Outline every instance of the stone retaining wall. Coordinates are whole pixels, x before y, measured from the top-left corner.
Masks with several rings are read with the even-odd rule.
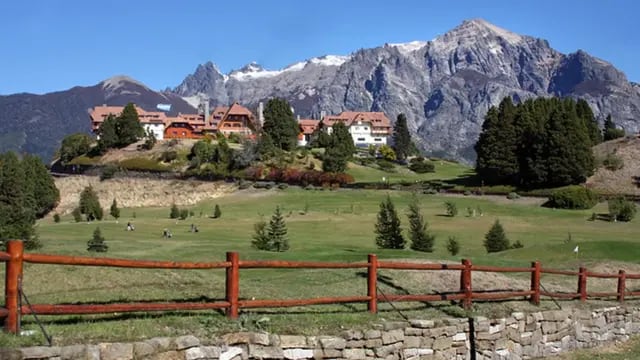
[[[264,359],[380,359],[390,360],[411,359],[471,359],[471,352],[475,351],[476,359],[527,359],[550,356],[580,348],[586,348],[629,339],[629,335],[640,333],[640,308],[613,307],[593,311],[581,310],[564,310],[539,312],[530,314],[514,313],[506,318],[492,320],[484,318],[432,320],[413,320],[406,322],[386,322],[373,329],[364,331],[348,330],[337,336],[300,336],[245,332],[228,334],[219,338],[202,340],[189,336],[174,338],[156,338],[136,343],[107,343],[58,347],[33,347],[10,350],[0,350],[0,360],[25,360],[36,359],[59,360],[203,360],[208,359],[231,360]]]

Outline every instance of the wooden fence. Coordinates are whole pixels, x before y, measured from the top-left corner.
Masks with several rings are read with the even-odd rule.
[[[367,262],[348,263],[328,262],[260,261],[240,261],[238,252],[228,252],[224,262],[188,262],[154,261],[50,255],[46,254],[24,253],[22,241],[8,241],[7,252],[0,252],[0,261],[6,262],[5,281],[5,306],[0,308],[0,318],[4,318],[4,330],[10,333],[20,333],[20,315],[33,314],[42,315],[91,314],[121,312],[139,312],[223,309],[229,318],[237,318],[240,308],[265,308],[347,303],[367,303],[368,312],[377,313],[378,301],[394,302],[407,301],[422,302],[452,300],[460,300],[463,307],[469,308],[474,300],[500,300],[527,297],[531,303],[538,305],[542,296],[564,299],[578,299],[585,302],[588,298],[604,298],[615,297],[617,301],[624,302],[626,296],[639,296],[640,292],[626,291],[626,279],[640,279],[640,274],[626,274],[622,269],[616,274],[593,273],[582,267],[577,272],[542,268],[539,262],[533,262],[530,267],[498,267],[473,265],[470,260],[464,259],[461,264],[416,263],[379,261],[376,255],[370,254]],[[187,302],[84,304],[32,304],[28,306],[21,305],[21,294],[23,263],[157,269],[226,269],[225,301],[201,302]],[[239,279],[240,269],[265,269],[269,268],[367,269],[367,295],[361,295],[299,299],[241,299],[239,295]],[[459,291],[445,294],[377,294],[378,269],[414,270],[435,271],[448,270],[460,271]],[[529,289],[518,291],[489,292],[473,291],[471,274],[475,272],[530,273],[531,280]],[[577,291],[568,293],[541,291],[540,274],[578,276]],[[587,292],[587,281],[588,277],[618,279],[616,292]]]

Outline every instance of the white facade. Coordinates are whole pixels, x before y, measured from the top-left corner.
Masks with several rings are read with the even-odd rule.
[[[154,135],[157,140],[163,140],[164,138],[164,132],[165,128],[164,123],[142,123],[145,133],[145,134],[149,131],[153,132]]]
[[[353,138],[354,144],[358,147],[367,147],[371,145],[379,146],[387,144],[387,134],[372,134],[372,128],[371,123],[367,122],[353,122],[349,128],[349,132]]]

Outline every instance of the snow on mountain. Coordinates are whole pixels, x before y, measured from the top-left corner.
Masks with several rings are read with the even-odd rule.
[[[314,64],[318,65],[329,66],[340,66],[347,61],[351,59],[351,56],[326,55],[324,56],[318,57],[310,59],[309,61]]]
[[[429,43],[425,41],[411,41],[413,42],[403,43],[395,43],[387,44],[392,47],[396,47],[402,54],[407,55],[424,47]]]

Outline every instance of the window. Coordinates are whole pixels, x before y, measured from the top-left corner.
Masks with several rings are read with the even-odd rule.
[[[374,138],[374,141],[379,142],[383,140],[380,138]]]
[[[364,130],[367,131],[368,129],[368,127],[364,127]]]
[[[357,141],[365,141],[365,138],[357,138]]]

